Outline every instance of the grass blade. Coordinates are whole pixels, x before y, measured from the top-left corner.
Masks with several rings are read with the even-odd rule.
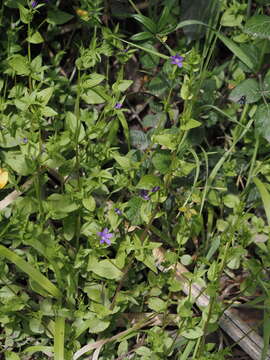
[[[65,326],[65,318],[62,316],[57,316],[55,322],[54,344],[54,359],[57,360],[64,360],[64,346]]]
[[[255,177],[253,180],[259,191],[261,196],[265,211],[268,223],[269,226],[270,224],[270,195],[265,186],[259,179]]]
[[[32,280],[36,282],[45,290],[54,297],[59,298],[62,296],[60,290],[48,279],[38,270],[20,257],[15,253],[8,249],[4,246],[0,244],[0,256],[2,256],[14,264],[20,269],[28,275],[31,279]]]

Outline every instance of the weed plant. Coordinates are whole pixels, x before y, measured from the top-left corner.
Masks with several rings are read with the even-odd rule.
[[[3,0],[0,6],[0,189],[0,358],[8,360],[52,359],[61,360],[77,359],[204,360],[240,359],[239,349],[219,328],[219,320],[225,309],[235,306],[261,309],[262,317],[258,330],[265,342],[261,358],[266,360],[270,334],[269,302],[270,230],[270,129],[268,100],[270,96],[269,43],[270,33],[269,1],[265,0],[145,0],[73,0]],[[195,297],[183,292],[182,284],[175,277],[177,262],[187,267],[190,285],[199,284],[210,299],[206,307],[197,307]],[[152,251],[162,247],[166,254],[162,272]]]

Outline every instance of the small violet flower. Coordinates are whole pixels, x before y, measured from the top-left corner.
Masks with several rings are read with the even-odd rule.
[[[160,190],[160,186],[156,186],[152,188],[151,192],[154,193]]]
[[[38,5],[39,1],[40,0],[34,0],[31,4],[32,8],[34,8]],[[50,0],[44,0],[44,2],[48,2]]]
[[[106,228],[100,232],[97,233],[97,234],[100,238],[100,244],[106,243],[106,244],[110,245],[111,243],[110,238],[114,237],[112,236],[114,235],[108,232],[110,231]]]
[[[183,61],[185,59],[181,56],[177,54],[175,56],[171,56],[171,64],[176,65],[180,68],[183,66]]]
[[[28,142],[28,140],[25,136],[22,140],[23,145],[24,144],[27,144]]]
[[[116,214],[118,214],[120,217],[122,215],[122,211],[118,208],[115,208],[114,210]]]
[[[116,109],[121,109],[122,108],[122,104],[120,103],[115,103],[117,104],[113,107]]]
[[[148,194],[148,190],[144,190],[146,189],[140,191],[140,196],[145,200],[150,200],[150,198]]]

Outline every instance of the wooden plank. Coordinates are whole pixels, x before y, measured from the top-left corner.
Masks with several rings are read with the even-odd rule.
[[[31,178],[30,180],[26,181],[21,187],[22,190],[20,191],[15,190],[8,195],[2,200],[0,202],[0,211],[4,209],[8,206],[14,201],[24,192],[32,185],[33,181]]]

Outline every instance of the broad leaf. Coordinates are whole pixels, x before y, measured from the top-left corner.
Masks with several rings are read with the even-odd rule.
[[[254,79],[247,79],[243,81],[233,89],[228,99],[234,102],[239,102],[242,97],[244,96],[245,102],[248,103],[253,103],[258,101],[261,97],[260,90],[258,82]]]
[[[243,30],[246,33],[255,37],[270,39],[270,16],[264,15],[255,15],[248,20]]]

